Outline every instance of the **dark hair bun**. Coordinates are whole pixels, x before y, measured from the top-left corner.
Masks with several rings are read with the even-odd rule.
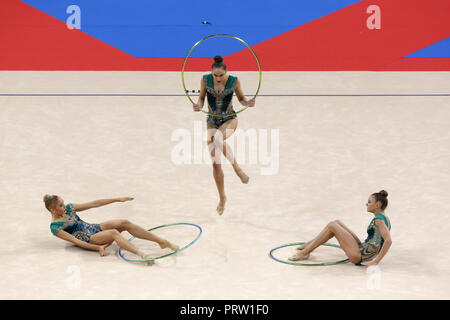
[[[379,191],[379,194],[384,197],[387,197],[388,196],[388,192],[384,190],[380,190],[382,191]]]
[[[215,63],[218,63],[219,64],[223,62],[223,58],[220,56],[215,56],[214,59]]]

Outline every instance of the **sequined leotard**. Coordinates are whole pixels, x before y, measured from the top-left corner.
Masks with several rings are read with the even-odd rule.
[[[375,220],[378,219],[383,220],[390,231],[391,227],[387,220],[387,219],[384,215],[380,213],[380,214],[376,215],[369,225],[367,229],[368,236],[366,240],[361,244],[359,246],[361,254],[361,260],[359,263],[373,259],[380,251],[384,243],[384,240],[379,230],[375,224]]]
[[[61,229],[69,233],[76,238],[85,242],[89,242],[91,236],[97,233],[102,231],[102,230],[99,224],[90,224],[80,219],[75,210],[72,204],[66,204],[66,214],[70,216],[67,221],[61,222],[52,222],[50,225],[51,232],[56,236]]]
[[[213,76],[212,74],[208,74],[203,76],[203,80],[206,86],[206,92],[208,103],[208,107],[209,111],[212,115],[208,115],[207,123],[213,126],[217,129],[224,123],[236,117],[236,115],[232,105],[232,99],[235,89],[237,82],[237,77],[229,75],[225,88],[221,91],[214,90]]]

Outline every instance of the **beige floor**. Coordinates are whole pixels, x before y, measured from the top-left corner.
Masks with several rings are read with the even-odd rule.
[[[274,94],[449,94],[450,72],[430,72],[265,72],[257,106],[240,114],[239,127],[244,130],[279,131],[279,170],[270,176],[261,174],[264,163],[242,163],[251,178],[249,185],[240,184],[228,163],[224,168],[228,203],[223,217],[216,215],[217,194],[210,164],[175,164],[170,156],[177,142],[172,139],[174,131],[182,129],[194,135],[195,124],[204,123],[205,115],[193,112],[185,96],[0,96],[0,232],[1,236],[0,299],[419,299],[450,299],[450,242],[448,237],[450,180],[450,97],[446,96],[267,96]],[[81,202],[107,197],[134,196],[136,200],[79,213],[83,219],[93,223],[118,218],[126,218],[147,227],[182,221],[202,225],[203,234],[199,241],[180,255],[162,260],[151,267],[125,262],[117,254],[117,246],[111,246],[106,257],[74,247],[52,236],[49,229],[50,216],[43,206],[42,195],[55,192],[69,202]],[[381,189],[388,190],[390,203],[387,213],[392,223],[393,247],[377,269],[344,264],[326,267],[298,267],[277,263],[268,257],[269,249],[282,244],[311,239],[331,220],[340,219],[364,239],[371,215],[365,212],[365,202],[370,194]],[[182,94],[180,73],[148,72],[0,72],[1,94]],[[247,94],[256,88],[257,74],[239,73]],[[315,255],[315,260],[329,257],[323,249]],[[339,259],[342,253],[328,251],[331,257]],[[189,80],[199,82],[199,74],[193,74]]]

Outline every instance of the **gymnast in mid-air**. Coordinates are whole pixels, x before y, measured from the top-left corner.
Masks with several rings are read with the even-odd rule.
[[[51,214],[52,218],[50,226],[50,230],[56,237],[70,242],[79,247],[90,250],[98,251],[101,256],[106,256],[105,249],[114,242],[121,248],[139,256],[143,259],[151,259],[152,257],[147,253],[139,249],[121,235],[121,232],[126,231],[138,238],[156,242],[162,249],[169,248],[174,251],[178,250],[178,247],[170,242],[155,235],[141,227],[125,219],[110,220],[99,224],[91,224],[81,220],[77,213],[78,212],[107,205],[116,202],[124,202],[134,200],[130,197],[126,197],[109,199],[102,199],[80,204],[70,203],[65,205],[64,200],[60,197],[56,195],[45,195],[43,199],[45,206]]]
[[[241,168],[236,161],[230,147],[225,140],[231,136],[237,128],[238,120],[232,104],[233,95],[235,92],[239,101],[243,106],[250,107],[254,107],[255,103],[255,98],[247,100],[242,89],[241,84],[238,78],[227,73],[227,68],[221,56],[216,56],[212,65],[212,70],[210,74],[204,75],[201,81],[199,97],[197,103],[193,105],[193,109],[196,113],[203,108],[205,100],[207,97],[209,113],[207,120],[207,130],[208,136],[207,141],[213,164],[213,174],[220,198],[219,203],[216,209],[220,216],[224,211],[226,200],[227,200],[224,187],[224,174],[221,165],[222,153],[232,165],[235,172],[243,184],[249,183],[249,178]]]
[[[307,260],[311,252],[321,245],[325,243],[330,239],[335,237],[351,262],[357,265],[365,265],[363,266],[377,265],[387,253],[392,244],[390,232],[391,226],[390,219],[386,216],[384,212],[388,204],[387,198],[388,194],[384,189],[379,192],[374,193],[368,198],[367,207],[367,212],[372,213],[374,216],[369,225],[367,230],[368,236],[364,242],[361,242],[355,234],[339,220],[332,221],[322,230],[320,234],[310,241],[297,248],[297,253],[288,259],[292,261],[303,260]]]

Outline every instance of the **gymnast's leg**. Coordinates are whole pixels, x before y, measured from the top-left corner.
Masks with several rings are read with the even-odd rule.
[[[217,211],[220,215],[223,213],[226,201],[226,197],[224,185],[224,175],[220,161],[216,161],[218,157],[220,159],[221,155],[220,151],[216,147],[214,140],[215,134],[217,130],[212,126],[208,124],[208,141],[207,139],[208,146],[212,160],[213,170],[213,175],[220,198],[219,203],[217,207]],[[215,157],[217,153],[219,156]]]
[[[342,221],[338,220],[336,220],[334,221],[343,227],[343,228],[349,232],[358,244],[358,245],[362,243],[361,242],[359,238],[346,226],[344,225]],[[310,241],[305,243],[298,247],[297,246],[297,250],[303,250],[312,240]]]
[[[131,234],[137,238],[143,239],[158,243],[161,248],[165,248],[168,247],[174,251],[179,250],[178,246],[174,245],[167,240],[163,239],[148,231],[138,225],[133,223],[128,220],[124,219],[119,219],[117,220],[111,220],[100,224],[101,230],[112,230],[110,229],[116,230],[119,232],[127,231]]]
[[[119,247],[143,258],[144,259],[148,259],[151,257],[141,251],[134,245],[123,237],[118,230],[114,229],[109,230],[105,230],[95,234],[90,237],[89,242],[93,244],[100,245],[110,244],[112,242],[116,242]]]
[[[231,147],[226,143],[226,139],[233,135],[237,127],[238,122],[237,117],[233,119],[229,120],[220,126],[218,130],[214,133],[214,142],[216,150],[220,150],[219,154],[222,153],[232,165],[235,172],[241,180],[242,183],[248,184],[249,178],[240,167],[237,162],[233,154]]]
[[[304,260],[308,259],[311,252],[321,245],[325,243],[330,239],[334,237],[337,239],[341,247],[351,262],[357,264],[361,259],[361,255],[359,247],[357,242],[354,238],[351,233],[344,228],[336,221],[332,221],[321,231],[317,237],[310,241],[300,250],[293,256],[288,260],[295,261],[300,260]]]

